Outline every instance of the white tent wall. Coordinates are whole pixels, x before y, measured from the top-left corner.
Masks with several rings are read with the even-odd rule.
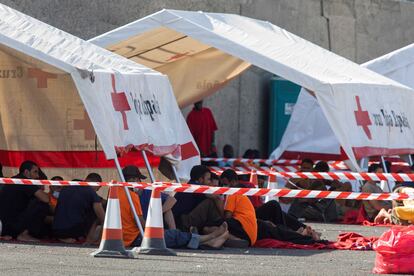
[[[367,1],[331,0],[272,0],[256,1],[234,0],[223,1],[211,0],[196,1],[190,0],[161,0],[157,1],[143,0],[124,0],[120,2],[109,0],[73,1],[60,0],[20,1],[0,0],[0,2],[6,4],[77,36],[88,39],[164,8],[210,11],[241,14],[250,17],[269,21],[323,47],[359,63],[364,62],[411,43],[414,36],[414,4],[406,1],[390,0]],[[240,155],[248,148],[259,148],[262,152],[267,153],[267,124],[265,112],[256,112],[257,108],[267,104],[266,93],[255,93],[265,87],[271,76],[266,72],[258,68],[251,68],[216,94],[206,99],[206,105],[210,107],[218,119],[219,131],[217,135],[217,145],[220,150],[225,143],[233,144]]]
[[[0,113],[2,129],[0,142],[1,158],[12,165],[16,160],[30,156],[42,167],[64,167],[68,164],[77,167],[86,167],[87,159],[77,158],[85,154],[91,154],[95,148],[95,132],[107,159],[114,159],[132,149],[147,150],[158,156],[169,155],[179,163],[178,170],[181,177],[188,178],[191,166],[187,167],[183,163],[190,165],[199,164],[198,150],[176,102],[167,76],[124,58],[3,5],[0,4],[0,66],[6,70],[2,71],[0,98],[2,98]],[[10,68],[15,68],[20,71],[12,76]]]
[[[297,159],[301,159],[308,156],[313,156],[316,158],[323,159],[327,156],[337,155],[339,160],[341,158],[340,145],[325,116],[316,98],[312,96],[304,89],[302,89],[287,127],[279,147],[271,154],[270,158],[277,159],[281,157]],[[362,66],[392,79],[410,87],[414,88],[414,43],[402,48],[363,64]]]

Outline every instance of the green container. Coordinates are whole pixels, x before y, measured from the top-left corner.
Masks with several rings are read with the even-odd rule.
[[[299,95],[300,89],[301,91],[301,86],[286,80],[279,77],[273,77],[270,84],[269,111],[270,116],[269,121],[269,155],[276,148],[280,145],[281,140],[291,116],[295,104]]]

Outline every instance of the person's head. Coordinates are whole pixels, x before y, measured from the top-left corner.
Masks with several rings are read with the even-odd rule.
[[[29,179],[39,179],[39,169],[38,165],[35,162],[28,160],[26,161],[25,161],[20,165],[19,172],[20,177],[23,177]]]
[[[242,158],[249,159],[253,159],[254,157],[254,153],[252,149],[247,149],[249,150],[246,150],[242,157]]]
[[[260,157],[260,151],[256,149],[253,149],[252,152],[252,159],[259,159]]]
[[[223,172],[220,177],[220,182],[222,186],[235,187],[239,186],[238,177],[235,171],[231,169],[228,169],[224,171]]]
[[[301,161],[300,170],[302,172],[311,172],[313,170],[314,162],[310,159],[304,159]]]
[[[330,171],[329,164],[328,166],[327,162],[323,161],[319,161],[319,163],[318,161],[314,167],[314,171],[317,172],[328,172]]]
[[[54,197],[56,198],[58,197],[58,193],[62,190],[62,186],[50,186],[50,190],[54,193]],[[55,176],[50,179],[53,181],[62,181],[64,180],[63,177],[59,176]]]
[[[211,173],[211,185],[209,186],[218,187],[220,185],[219,181],[219,177],[214,173]]]
[[[146,179],[146,176],[142,175],[140,171],[137,167],[133,165],[129,165],[129,166],[124,167],[122,171],[123,175],[124,175],[125,181],[130,182],[139,182],[142,180]]]
[[[371,164],[368,169],[368,173],[383,173],[383,169],[381,165],[374,163],[375,164]]]
[[[223,157],[226,158],[233,158],[234,156],[234,150],[232,146],[228,144],[226,144],[223,148]]]
[[[102,179],[100,175],[96,173],[92,173],[88,174],[84,181],[87,182],[102,182]],[[100,186],[93,186],[92,188],[96,191],[98,191],[100,188]]]
[[[201,101],[203,100],[199,101],[195,103],[194,104],[194,108],[199,111],[202,110],[203,105],[203,101]]]
[[[211,180],[211,173],[208,167],[204,165],[196,165],[191,169],[190,176],[190,181],[195,182],[196,182],[200,185],[208,185],[209,187]]]

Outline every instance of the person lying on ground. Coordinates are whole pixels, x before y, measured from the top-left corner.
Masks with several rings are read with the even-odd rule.
[[[9,239],[14,238],[21,241],[38,241],[38,239],[44,237],[47,233],[47,227],[44,221],[48,213],[49,209],[48,205],[49,201],[48,195],[41,189],[41,186],[31,185],[5,185],[0,192],[0,217],[3,227],[2,235]],[[12,178],[29,179],[39,179],[39,168],[37,164],[31,161],[24,161],[19,168],[19,173]]]
[[[196,249],[203,245],[215,248],[220,248],[227,239],[228,237],[227,225],[223,224],[217,231],[208,235],[199,235],[195,233],[187,232],[183,232],[176,229],[168,229],[164,230],[164,239],[168,248],[181,248],[185,247],[193,249]],[[135,220],[131,206],[126,195],[125,189],[117,186],[120,205],[123,237],[124,247],[136,247],[141,245],[142,240],[142,236]],[[136,193],[129,191],[134,207],[139,217],[140,222],[143,227],[145,226],[145,221],[143,217],[139,198]],[[136,182],[140,175],[134,174],[125,176],[126,182]]]
[[[177,193],[175,196],[177,202],[173,208],[174,217],[178,228],[187,233],[192,225],[197,228],[200,233],[205,226],[217,226],[222,223],[224,202],[222,196],[218,195],[209,194]],[[190,173],[191,178],[189,183],[192,184],[211,186],[211,173],[207,166],[202,165],[198,165],[193,167]]]
[[[102,199],[95,193],[99,190],[100,186],[72,186],[68,187],[64,187],[60,193],[55,211],[55,215],[53,223],[53,233],[56,238],[65,243],[73,243],[79,240],[85,240],[86,244],[98,242],[100,236],[97,230],[99,225],[103,225],[105,217],[105,212],[102,203]],[[102,182],[101,177],[95,173],[90,173],[85,180],[87,182]]]
[[[381,210],[384,209],[388,211],[392,207],[390,203],[386,201],[364,200],[362,203],[365,211],[367,215],[367,219],[372,222],[376,217]],[[361,192],[370,193],[383,193],[383,190],[378,186],[378,182],[370,180],[369,180],[361,187]],[[370,173],[383,173],[383,168],[378,164],[371,164],[368,169],[369,174]]]

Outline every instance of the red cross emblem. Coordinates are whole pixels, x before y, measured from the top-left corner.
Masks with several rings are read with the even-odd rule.
[[[89,117],[86,111],[84,111],[84,119],[77,119],[73,120],[74,126],[74,130],[84,130],[84,139],[87,140],[94,140],[95,138],[95,134],[94,129],[91,122]]]
[[[28,68],[28,78],[36,78],[37,80],[37,88],[47,88],[47,82],[49,78],[52,79],[56,79],[58,75],[47,72],[40,70],[42,69],[36,68]]]
[[[372,125],[372,123],[370,119],[368,111],[363,111],[360,103],[360,99],[359,96],[355,96],[356,101],[357,105],[357,110],[355,111],[354,112],[357,125],[362,127],[364,131],[368,138],[369,139],[371,140],[372,138],[370,130],[368,126]]]
[[[131,109],[128,102],[125,92],[116,92],[115,76],[113,73],[111,76],[112,82],[112,86],[113,92],[111,92],[111,96],[114,109],[122,114],[123,124],[124,130],[128,130],[129,129],[126,115],[126,111],[130,111]]]
[[[176,55],[172,56],[168,59],[167,58],[167,62],[179,59],[180,58],[188,55],[189,53],[190,52],[187,52],[183,53],[177,53]]]

